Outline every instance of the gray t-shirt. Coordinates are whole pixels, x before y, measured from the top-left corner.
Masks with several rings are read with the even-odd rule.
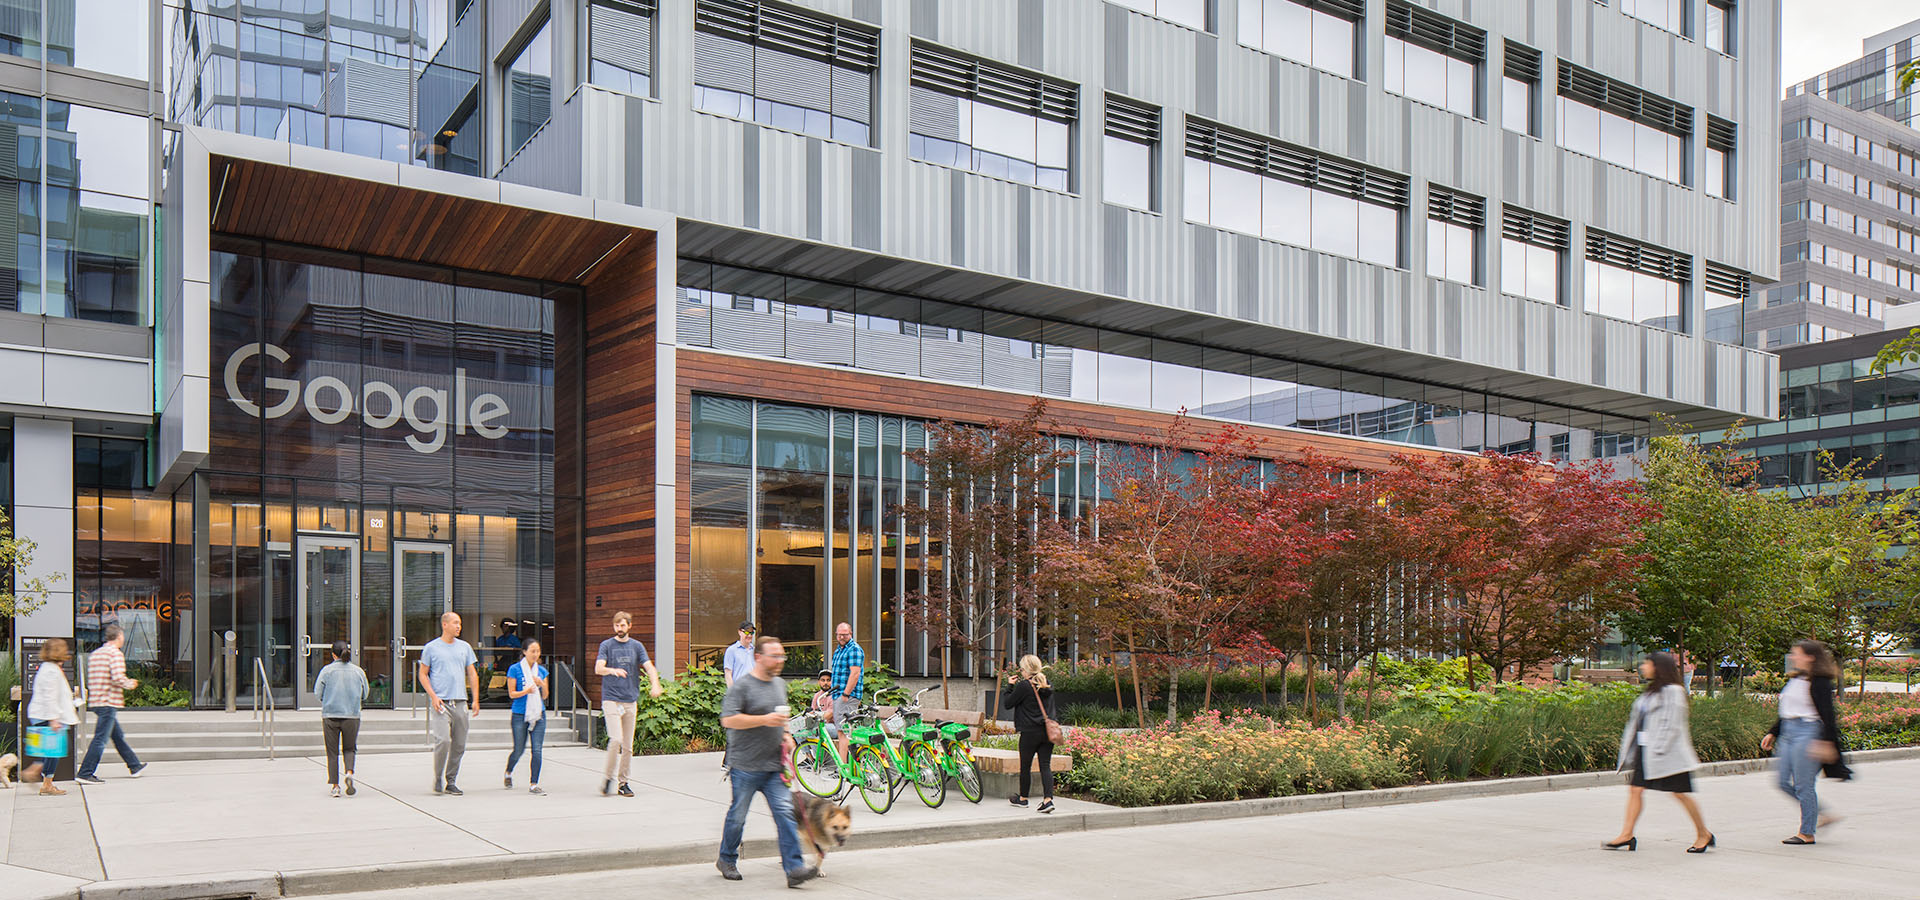
[[[430,684],[435,694],[443,701],[466,700],[466,668],[477,663],[476,653],[467,642],[457,639],[450,643],[440,638],[435,638],[427,643],[421,652],[421,661],[428,666]]]
[[[627,674],[623,677],[610,674],[601,676],[601,692],[603,702],[637,703],[639,699],[639,683],[643,665],[649,661],[648,653],[639,640],[629,637],[625,642],[611,637],[603,641],[597,652],[597,660],[604,661],[608,668],[624,669]]]
[[[766,726],[743,729],[727,728],[727,765],[739,770],[753,772],[777,772],[784,769],[781,748],[784,728]],[[776,707],[788,702],[787,686],[782,678],[763,680],[749,671],[744,677],[737,677],[726,692],[721,709],[721,719],[737,714],[764,715],[774,712]]]

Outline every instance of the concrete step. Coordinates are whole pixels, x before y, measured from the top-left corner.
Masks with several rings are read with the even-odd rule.
[[[233,747],[195,747],[149,748],[136,744],[135,749],[143,762],[165,762],[233,759],[264,759],[269,757],[266,747],[241,748]],[[277,758],[312,756],[324,756],[324,747],[318,744],[290,746],[276,743],[273,756]],[[370,746],[362,744],[358,749],[359,755],[424,751],[428,745],[408,746]],[[511,749],[511,742],[470,743],[466,746],[468,753],[483,751],[506,751]],[[109,750],[101,769],[111,778],[113,765],[117,758]]]
[[[162,761],[264,758],[268,755],[258,720],[244,712],[177,710],[136,710],[121,714],[120,721],[134,750],[144,759]],[[369,710],[362,718],[358,741],[359,753],[422,752],[430,747],[424,715],[417,717],[401,710]],[[317,710],[290,710],[277,713],[274,720],[275,757],[323,755],[324,738]],[[489,710],[470,725],[468,748],[476,750],[503,750],[512,748],[511,726],[506,710]],[[573,733],[558,715],[548,726],[548,746],[579,745]],[[81,746],[91,739],[91,717],[75,735]]]

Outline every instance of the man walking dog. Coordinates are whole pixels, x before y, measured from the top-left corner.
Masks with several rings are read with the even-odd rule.
[[[726,730],[732,796],[725,820],[717,867],[725,879],[736,881],[742,878],[737,866],[739,848],[754,794],[764,795],[776,828],[781,859],[789,887],[797,887],[818,875],[818,868],[804,865],[791,794],[782,777],[787,770],[789,743],[785,727],[789,719],[786,684],[777,674],[783,668],[786,656],[778,637],[760,636],[754,644],[754,667],[728,687],[721,709],[721,723]]]

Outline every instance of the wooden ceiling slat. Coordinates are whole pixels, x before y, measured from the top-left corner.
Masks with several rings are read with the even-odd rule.
[[[384,257],[413,260],[467,270],[566,283],[635,229],[624,226],[251,161],[218,159],[215,165],[227,165],[224,194],[213,224],[214,231]]]

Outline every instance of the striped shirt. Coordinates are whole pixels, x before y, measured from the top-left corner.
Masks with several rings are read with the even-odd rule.
[[[137,682],[126,675],[124,653],[114,645],[108,644],[95,650],[89,657],[86,680],[87,692],[87,702],[90,707],[124,707],[123,689],[134,687]]]

